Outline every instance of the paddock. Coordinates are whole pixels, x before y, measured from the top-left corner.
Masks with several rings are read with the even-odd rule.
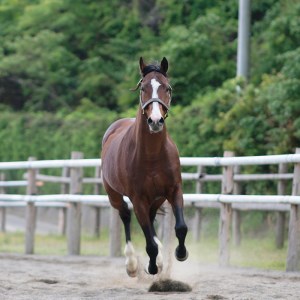
[[[181,164],[198,166],[198,172],[193,174],[181,174],[185,180],[197,180],[196,194],[184,194],[185,205],[196,209],[194,234],[197,239],[202,208],[213,207],[220,209],[220,231],[219,238],[220,250],[219,265],[206,265],[196,262],[191,259],[183,263],[168,259],[169,278],[187,283],[192,287],[192,291],[183,294],[167,293],[161,294],[148,292],[148,288],[160,276],[151,276],[141,272],[137,279],[129,278],[125,270],[123,257],[116,257],[120,252],[120,227],[116,226],[117,215],[111,210],[111,218],[114,219],[110,239],[110,256],[105,257],[95,256],[80,256],[80,230],[81,222],[80,213],[81,203],[88,203],[98,210],[103,206],[108,207],[106,195],[84,195],[80,193],[83,184],[94,183],[97,194],[101,185],[99,173],[100,160],[88,160],[78,159],[54,161],[37,161],[0,163],[0,170],[27,169],[25,180],[1,182],[2,193],[0,197],[2,209],[2,230],[5,225],[5,208],[21,205],[26,207],[25,255],[0,253],[1,269],[6,271],[0,273],[0,295],[6,299],[124,299],[128,297],[132,299],[298,299],[300,292],[298,263],[299,259],[298,254],[299,226],[297,211],[299,204],[299,169],[300,157],[298,149],[296,154],[258,157],[182,158]],[[230,226],[233,216],[233,238],[238,239],[238,213],[242,210],[263,210],[278,211],[279,217],[289,212],[289,249],[287,255],[287,271],[297,272],[267,271],[245,268],[229,268],[229,242],[231,235]],[[68,243],[68,256],[52,256],[34,255],[34,240],[36,225],[36,207],[52,205],[62,212],[60,226],[61,233],[66,232]],[[275,180],[278,184],[278,195],[240,195],[239,182],[252,180]],[[278,174],[240,174],[237,165],[278,164]],[[60,182],[62,195],[37,195],[37,182],[42,181]],[[202,185],[208,181],[221,181],[221,194],[201,194]],[[17,195],[3,194],[5,186],[26,186],[26,193]],[[62,177],[45,176],[37,171],[46,168],[62,168]],[[202,167],[207,165],[223,168],[223,174],[215,175],[205,174]],[[96,167],[95,178],[82,178],[82,167]],[[289,196],[285,185],[288,180],[293,180],[292,190]],[[139,263],[145,266],[145,256],[139,253]],[[287,173],[287,163],[294,168],[293,173]],[[276,235],[282,238],[279,229]],[[164,230],[171,230],[167,225]],[[231,152],[224,155],[231,156]],[[68,211],[68,220],[65,219]]]
[[[214,265],[203,265],[187,260],[184,265],[174,260],[171,272],[172,279],[181,280],[191,285],[193,291],[186,293],[149,293],[148,288],[157,277],[143,274],[137,278],[129,278],[126,273],[123,258],[75,256],[49,256],[0,254],[1,271],[0,276],[0,294],[2,299],[31,299],[97,299],[102,300],[112,299],[116,300],[131,299],[199,299],[203,300],[240,299],[285,299],[294,300],[299,299],[300,289],[300,274],[274,271],[264,271],[252,269],[226,268],[220,268]]]
[[[238,244],[239,236],[239,210],[263,210],[278,211],[278,227],[275,240],[279,247],[283,240],[283,232],[285,212],[289,211],[289,231],[288,250],[286,264],[286,271],[300,271],[299,243],[300,229],[299,223],[300,185],[300,149],[296,149],[296,154],[277,155],[250,157],[234,157],[234,153],[226,151],[224,157],[204,158],[180,158],[181,166],[198,166],[198,174],[182,174],[183,179],[197,179],[196,194],[184,194],[185,206],[191,206],[196,208],[196,232],[201,220],[201,209],[207,207],[214,207],[220,209],[219,244],[219,266],[229,266],[230,259],[231,223],[233,219],[233,238]],[[100,171],[101,159],[83,159],[83,153],[74,152],[71,160],[37,161],[33,157],[26,162],[6,162],[0,163],[0,170],[8,170],[23,169],[27,170],[25,181],[10,181],[6,182],[2,179],[0,195],[0,202],[2,209],[1,228],[5,228],[5,210],[6,206],[26,205],[25,254],[34,254],[34,244],[36,221],[37,205],[52,205],[62,209],[62,233],[66,232],[69,255],[80,255],[81,213],[81,204],[89,204],[94,205],[97,211],[99,207],[108,205],[107,195],[83,195],[83,183],[94,182],[96,194],[98,194],[101,183]],[[278,195],[241,195],[239,182],[253,180],[278,180]],[[112,208],[110,216],[111,223],[110,230],[110,256],[121,256],[121,224],[118,214]],[[58,195],[37,195],[39,182],[38,180],[59,181],[63,184],[61,189],[62,193]],[[278,165],[278,174],[240,174],[240,166],[253,165],[271,165]],[[203,181],[212,181],[221,180],[221,194],[205,194],[201,193]],[[39,170],[45,168],[62,168],[62,178],[55,178],[39,174]],[[19,185],[26,186],[26,194],[5,194],[3,188],[8,185]],[[202,170],[206,166],[222,167],[222,175],[206,175]],[[83,167],[91,167],[96,168],[95,178],[83,178]],[[170,219],[163,223],[163,232],[165,237],[169,236],[172,229]],[[286,181],[293,179],[291,195],[287,195]],[[293,167],[293,173],[287,173],[287,164]],[[164,239],[165,244],[168,240]]]

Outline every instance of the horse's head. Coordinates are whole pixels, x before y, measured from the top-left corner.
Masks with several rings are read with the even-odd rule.
[[[151,133],[156,133],[162,131],[164,125],[164,121],[167,116],[171,101],[171,87],[167,78],[168,62],[166,58],[164,57],[159,65],[146,65],[141,57],[139,62],[140,66],[140,70],[142,77],[138,85],[140,88],[140,103],[142,110],[142,112],[146,117],[147,122]]]

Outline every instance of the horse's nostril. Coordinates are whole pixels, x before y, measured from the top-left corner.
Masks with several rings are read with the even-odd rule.
[[[149,117],[147,121],[148,125],[151,125],[153,122],[153,120]]]
[[[160,124],[164,124],[164,119],[161,117],[159,121]]]

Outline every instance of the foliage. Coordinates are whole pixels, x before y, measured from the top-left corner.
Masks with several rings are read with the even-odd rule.
[[[138,66],[138,57],[143,56],[149,61],[166,56],[170,63],[170,75],[174,99],[167,125],[183,156],[222,155],[224,150],[232,150],[241,155],[252,155],[291,152],[299,145],[300,131],[299,107],[300,71],[299,57],[300,23],[299,18],[300,6],[297,0],[266,0],[252,2],[251,65],[251,79],[247,82],[235,78],[238,1],[226,1],[132,0],[128,1],[58,0],[11,1],[3,0],[0,4],[0,106],[1,110],[0,127],[0,137],[5,141],[0,149],[1,160],[22,160],[34,155],[40,158],[67,158],[71,150],[83,150],[86,156],[97,157],[103,132],[112,120],[125,116],[134,116],[139,94],[128,91],[139,81]]]
[[[176,109],[174,117],[171,114],[172,122],[171,124],[168,123],[174,139],[179,146],[180,152],[182,156],[223,156],[223,144],[226,137],[231,133],[227,131],[227,128],[220,128],[220,124],[223,120],[224,116],[239,99],[240,97],[236,90],[239,80],[229,80],[224,83],[223,86],[214,92],[207,93],[207,94],[196,99],[194,103],[182,109]]]
[[[46,112],[32,113],[17,113],[7,112],[1,113],[0,122],[0,137],[3,142],[0,150],[0,156],[2,161],[27,160],[28,156],[33,156],[39,159],[66,159],[70,157],[71,151],[80,151],[84,152],[86,158],[91,157],[99,157],[101,146],[101,139],[106,129],[112,121],[116,119],[116,114],[107,110],[98,108],[88,100],[84,100],[81,104],[74,112],[67,114],[51,114]]]

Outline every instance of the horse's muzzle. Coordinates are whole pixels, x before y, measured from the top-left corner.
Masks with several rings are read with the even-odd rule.
[[[151,117],[150,116],[147,120],[148,125],[150,130],[150,132],[155,133],[156,133],[160,132],[163,128],[164,122],[164,118],[162,117],[158,120],[157,121],[153,121]]]

